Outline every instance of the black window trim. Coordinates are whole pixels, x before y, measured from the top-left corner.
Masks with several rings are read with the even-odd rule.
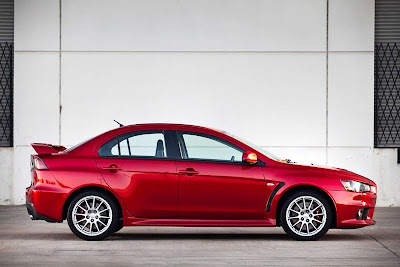
[[[132,159],[140,159],[163,160],[176,160],[177,157],[175,140],[173,140],[175,135],[174,131],[168,130],[148,129],[150,130],[141,130],[133,131],[121,134],[110,139],[102,144],[98,151],[98,156],[101,158],[111,158]],[[118,145],[118,150],[120,154],[120,142],[133,136],[141,135],[146,134],[152,134],[155,133],[160,133],[164,135],[165,147],[167,156],[163,158],[158,158],[154,156],[142,156],[124,155],[102,155],[101,150],[102,148],[111,142],[116,142]]]

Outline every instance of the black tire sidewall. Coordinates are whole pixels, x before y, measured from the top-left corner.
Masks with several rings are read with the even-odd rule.
[[[105,238],[114,233],[115,229],[117,229],[119,221],[119,218],[116,205],[114,201],[106,194],[102,192],[98,191],[94,191],[90,190],[92,191],[87,191],[79,194],[73,199],[69,206],[67,214],[67,221],[70,228],[73,233],[78,237],[85,240],[92,241],[96,241],[101,240]],[[82,233],[76,229],[73,223],[72,216],[72,212],[75,205],[82,198],[89,196],[97,196],[102,198],[107,201],[111,208],[112,212],[112,221],[110,227],[106,231],[101,234],[97,236],[89,236]]]
[[[122,229],[123,227],[123,220],[120,219],[116,228],[114,231],[114,233],[116,233]]]
[[[280,213],[280,221],[283,228],[286,233],[291,237],[297,240],[302,241],[311,241],[316,240],[325,234],[329,229],[331,227],[333,215],[332,210],[329,203],[325,197],[319,193],[314,191],[310,191],[306,190],[307,191],[299,191],[295,193],[290,196],[285,200]],[[321,231],[316,234],[312,236],[303,236],[299,235],[291,230],[286,221],[286,211],[290,203],[295,199],[302,196],[311,196],[317,198],[324,206],[327,215],[326,222],[324,226]]]

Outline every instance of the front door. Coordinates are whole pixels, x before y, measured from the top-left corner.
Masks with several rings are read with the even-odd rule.
[[[250,165],[242,163],[242,158],[243,150],[226,141],[216,137],[199,133],[187,132],[178,132],[178,140],[183,159],[176,162],[178,177],[178,194],[179,198],[178,207],[178,217],[184,219],[263,219],[265,208],[265,185],[263,171],[260,165]]]
[[[109,141],[100,148],[97,163],[101,173],[106,182],[123,200],[130,214],[139,218],[177,218],[177,178],[175,161],[169,158],[168,152],[166,148],[168,139],[166,135],[169,131],[144,131],[124,134]]]

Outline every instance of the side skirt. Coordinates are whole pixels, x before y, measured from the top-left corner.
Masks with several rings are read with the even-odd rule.
[[[188,219],[147,219],[130,217],[124,220],[124,226],[175,226],[198,227],[269,227],[276,226],[276,222],[274,219],[254,220],[210,220]]]

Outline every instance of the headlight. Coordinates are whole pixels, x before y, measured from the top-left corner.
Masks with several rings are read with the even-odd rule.
[[[360,192],[369,192],[370,190],[370,185],[356,181],[348,180],[341,180],[341,182],[344,187],[347,191]]]

